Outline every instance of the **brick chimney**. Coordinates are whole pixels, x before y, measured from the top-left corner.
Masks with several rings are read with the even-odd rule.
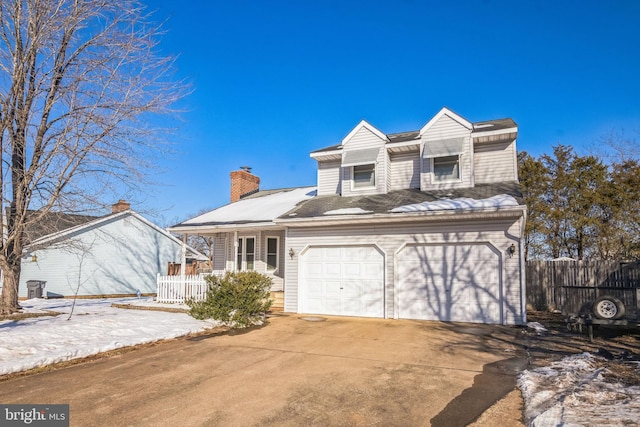
[[[242,166],[239,170],[230,172],[231,184],[230,199],[231,203],[238,201],[242,196],[259,190],[260,178],[252,174],[251,173],[251,168],[247,166]]]
[[[112,205],[112,212],[113,214],[125,211],[130,209],[130,203],[126,202],[126,201],[121,199],[116,203]]]

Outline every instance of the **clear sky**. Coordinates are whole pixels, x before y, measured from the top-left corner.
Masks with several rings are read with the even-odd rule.
[[[178,55],[177,74],[193,83],[194,91],[184,102],[188,109],[179,132],[174,138],[176,154],[164,162],[156,180],[161,184],[137,210],[158,210],[152,219],[166,227],[205,210],[229,203],[229,172],[243,165],[251,166],[265,189],[316,184],[316,162],[309,157],[310,151],[336,144],[363,118],[386,134],[419,129],[445,105],[471,122],[510,117],[519,124],[518,148],[537,156],[559,143],[574,146],[581,154],[612,130],[640,140],[640,0],[520,1],[473,0],[465,1],[376,0],[266,1],[145,0],[168,30],[160,46],[163,53]]]

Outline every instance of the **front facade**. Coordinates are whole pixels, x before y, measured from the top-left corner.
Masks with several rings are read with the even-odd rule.
[[[418,131],[387,135],[363,120],[337,145],[312,152],[310,156],[318,162],[317,186],[314,193],[312,188],[283,190],[292,193],[289,205],[276,203],[274,199],[279,193],[255,192],[248,197],[172,228],[176,232],[215,233],[218,251],[213,258],[218,268],[235,270],[250,269],[266,272],[277,278],[273,290],[281,293],[284,311],[299,313],[509,324],[521,324],[526,322],[522,242],[526,212],[517,181],[516,125],[510,118],[473,124],[445,107]],[[261,219],[252,214],[273,204],[280,206]]]

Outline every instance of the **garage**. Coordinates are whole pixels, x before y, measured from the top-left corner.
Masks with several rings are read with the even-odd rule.
[[[306,313],[349,316],[378,317],[384,317],[384,257],[381,251],[374,246],[342,246],[338,247],[324,246],[322,247],[309,247],[301,255],[302,269],[301,286],[302,312]]]
[[[502,323],[501,307],[502,303],[501,284],[501,262],[500,253],[489,243],[473,243],[469,244],[451,244],[411,245],[406,247],[400,252],[397,263],[398,293],[398,314],[399,318],[482,323]]]

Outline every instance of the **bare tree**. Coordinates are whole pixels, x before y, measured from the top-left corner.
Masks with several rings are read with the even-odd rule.
[[[157,50],[161,30],[138,0],[1,0],[0,5],[0,193],[3,236],[0,249],[0,267],[4,276],[0,309],[0,315],[19,311],[18,296],[21,257],[25,244],[25,229],[51,211],[79,212],[88,207],[114,200],[114,195],[138,190],[160,154],[165,131],[157,126],[159,115],[175,112],[172,105],[189,91],[184,82],[175,80],[171,74],[173,58],[160,56]]]

